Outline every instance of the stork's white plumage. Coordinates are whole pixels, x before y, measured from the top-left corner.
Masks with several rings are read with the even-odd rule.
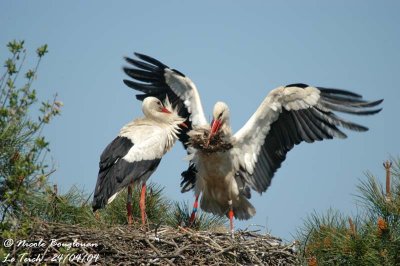
[[[232,134],[229,121],[230,117],[228,105],[220,101],[214,106],[213,119],[210,127],[205,117],[198,92],[192,81],[177,70],[172,69],[155,59],[148,56],[135,53],[140,60],[127,58],[128,62],[132,64],[137,68],[124,68],[125,72],[131,77],[144,83],[127,80],[123,81],[129,86],[146,94],[137,96],[138,100],[148,95],[159,97],[168,94],[174,105],[179,106],[179,114],[188,119],[187,123],[192,131],[183,130],[179,137],[186,148],[189,139],[201,139],[202,134],[208,135],[208,139],[202,144],[188,148],[191,162],[188,170],[183,173],[182,192],[195,188],[196,198],[202,193],[200,205],[202,209],[219,215],[228,214],[231,221],[231,229],[233,230],[232,218],[248,219],[255,214],[255,210],[249,201],[251,188],[260,193],[265,192],[270,184],[274,174],[286,157],[286,153],[302,141],[311,142],[335,138],[343,138],[347,136],[337,127],[342,127],[356,131],[367,131],[366,127],[345,120],[337,116],[332,112],[336,111],[359,115],[371,115],[377,113],[382,109],[369,109],[380,104],[382,100],[369,102],[363,100],[360,95],[344,90],[310,86],[299,83],[277,88],[271,91],[245,125],[237,133]],[[208,146],[215,136],[230,144],[230,148],[209,150]]]
[[[145,224],[145,201],[146,181],[156,169],[162,157],[174,144],[178,138],[179,125],[183,123],[185,119],[181,118],[171,106],[167,98],[164,106],[160,100],[154,97],[148,97],[143,101],[142,110],[145,116],[129,123],[122,128],[119,134],[106,148],[100,157],[99,172],[92,205],[94,211],[103,207],[107,204],[112,202],[117,195],[124,188],[128,186],[128,197],[127,201],[128,223],[132,223],[131,197],[133,184],[142,185],[142,190],[140,204],[142,215],[142,223]]]

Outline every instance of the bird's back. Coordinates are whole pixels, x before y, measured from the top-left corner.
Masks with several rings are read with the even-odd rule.
[[[119,136],[114,139],[106,148],[102,154],[100,160],[98,177],[94,195],[93,206],[94,210],[102,208],[113,200],[121,190],[131,183],[138,184],[145,183],[158,166],[162,157],[170,147],[170,135],[169,128],[161,126],[153,121],[145,119],[136,119],[123,127],[120,132]],[[177,138],[174,138],[173,144]]]

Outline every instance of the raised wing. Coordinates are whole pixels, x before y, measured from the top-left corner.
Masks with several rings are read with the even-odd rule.
[[[304,84],[292,84],[285,87],[279,87],[270,92],[257,110],[249,120],[234,136],[237,143],[233,151],[238,159],[240,168],[239,173],[245,180],[251,188],[260,193],[264,192],[270,184],[274,174],[286,157],[286,153],[296,145],[303,141],[310,143],[327,139],[348,137],[337,127],[341,127],[355,131],[367,131],[368,128],[340,118],[333,113],[335,111],[358,115],[371,115],[377,113],[382,109],[369,109],[380,104],[383,100],[369,102],[363,100],[360,95],[347,91],[336,89],[309,86]]]
[[[159,61],[146,55],[135,53],[138,59],[134,59],[126,57],[126,61],[131,64],[131,67],[124,67],[123,69],[126,74],[134,80],[124,80],[124,83],[128,86],[145,94],[136,95],[137,99],[142,100],[149,96],[154,96],[163,101],[167,95],[173,107],[178,109],[178,114],[182,117],[187,118],[186,124],[188,128],[182,127],[179,136],[180,141],[186,146],[188,139],[187,132],[194,127],[207,125],[207,121],[205,117],[199,94],[194,84],[190,79],[180,72],[171,68]]]

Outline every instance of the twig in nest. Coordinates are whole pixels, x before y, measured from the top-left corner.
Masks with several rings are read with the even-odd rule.
[[[237,231],[235,239],[231,239],[230,234],[205,231],[188,230],[184,228],[175,228],[159,225],[156,235],[154,230],[144,234],[139,228],[120,226],[101,228],[88,228],[65,224],[50,223],[37,223],[32,229],[30,239],[55,239],[63,243],[72,243],[76,238],[79,243],[95,243],[97,246],[84,246],[77,249],[78,253],[94,255],[98,253],[98,260],[91,262],[100,265],[130,265],[134,261],[135,265],[247,265],[299,265],[296,252],[292,249],[293,244],[286,245],[272,236],[259,234],[247,231]],[[27,252],[31,258],[41,254],[50,259],[58,254],[63,254],[64,250],[57,247],[46,247],[40,248],[24,248],[23,252]],[[155,235],[160,240],[156,240]]]
[[[190,134],[190,138],[188,144],[196,149],[201,150],[201,151],[206,153],[225,152],[231,149],[233,146],[229,141],[225,139],[221,132],[217,132],[209,141],[209,134],[210,134],[209,130],[198,130],[196,131],[201,131],[200,133],[196,133]]]
[[[145,242],[155,251],[158,256],[166,261],[169,265],[174,266],[176,265],[171,261],[169,260],[161,254],[161,252],[153,245],[152,245],[148,239],[145,239]]]
[[[235,248],[235,245],[232,245],[228,247],[221,250],[209,258],[211,258],[211,259],[216,257],[220,255],[221,254],[225,253]],[[236,257],[236,255],[232,254],[233,255]]]

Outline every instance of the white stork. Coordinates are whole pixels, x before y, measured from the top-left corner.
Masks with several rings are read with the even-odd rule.
[[[132,224],[132,204],[131,206],[133,184],[142,185],[140,204],[141,216],[143,226],[145,223],[145,204],[146,182],[151,175],[156,169],[160,162],[162,157],[174,144],[178,138],[179,127],[184,121],[171,106],[167,98],[164,104],[158,99],[154,97],[148,97],[143,100],[142,109],[144,114],[143,118],[136,119],[126,125],[121,129],[119,134],[105,149],[101,155],[99,166],[99,172],[92,205],[94,211],[103,207],[107,204],[111,203],[122,189],[128,186],[127,208],[128,220],[128,224]]]
[[[123,68],[131,78],[142,82],[124,80],[125,85],[145,93],[136,97],[140,99],[148,95],[159,97],[167,94],[173,104],[180,108],[179,114],[188,119],[187,123],[192,131],[184,130],[180,132],[180,139],[188,149],[191,160],[188,170],[182,173],[183,179],[181,184],[183,192],[194,188],[196,197],[195,208],[200,194],[202,194],[200,207],[205,211],[220,215],[227,214],[230,220],[230,229],[233,234],[233,217],[240,219],[248,219],[256,213],[255,209],[249,201],[251,188],[261,194],[269,187],[274,174],[286,157],[286,153],[302,141],[310,143],[333,138],[346,138],[346,136],[338,127],[359,131],[368,131],[366,127],[345,120],[335,115],[334,111],[360,115],[371,115],[377,113],[382,109],[370,109],[383,101],[364,101],[360,95],[344,90],[311,86],[299,83],[279,87],[271,91],[245,125],[237,132],[233,134],[230,125],[229,108],[224,102],[216,102],[213,112],[213,120],[210,126],[205,117],[198,91],[192,81],[181,73],[146,55],[135,53],[140,60],[128,58],[125,59],[137,68]],[[218,136],[217,145],[212,140]],[[203,144],[197,142],[203,139]],[[218,147],[222,143],[224,147]]]

